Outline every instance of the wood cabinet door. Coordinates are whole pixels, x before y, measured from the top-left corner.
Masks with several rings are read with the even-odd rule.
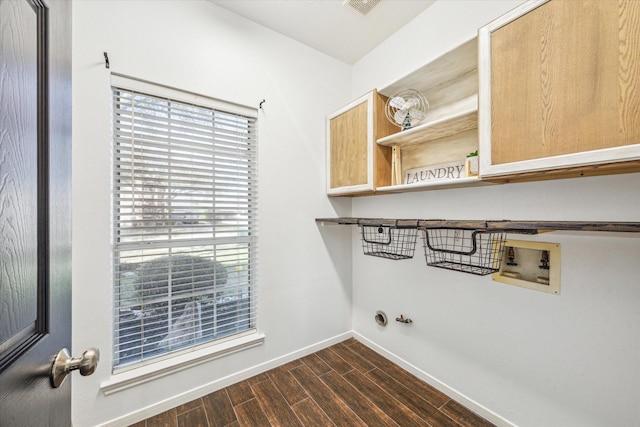
[[[358,99],[328,119],[328,150],[329,168],[328,175],[329,179],[328,192],[337,191],[360,191],[373,190],[373,154],[372,150],[373,128],[373,122],[372,93]]]
[[[480,30],[480,110],[479,114],[481,175],[496,176],[640,160],[640,3],[636,0],[605,1],[597,0],[537,0],[526,3]]]

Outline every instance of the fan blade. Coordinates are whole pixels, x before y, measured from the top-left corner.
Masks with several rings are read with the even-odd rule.
[[[412,108],[420,105],[421,101],[418,97],[414,96],[410,96],[405,102],[405,108]]]
[[[401,109],[405,108],[405,101],[403,98],[399,97],[394,97],[390,99],[389,104],[392,107],[397,109]]]
[[[394,119],[397,124],[402,124],[408,112],[406,109],[399,109],[401,110],[397,110],[394,115]]]
[[[425,117],[425,113],[422,111],[418,109],[414,108],[412,108],[409,112],[411,118],[419,121],[424,119]]]

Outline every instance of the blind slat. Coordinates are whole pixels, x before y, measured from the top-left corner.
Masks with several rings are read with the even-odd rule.
[[[162,134],[169,134],[179,137],[192,136],[203,142],[213,134],[221,140],[229,139],[242,139],[251,138],[255,131],[255,127],[250,121],[236,122],[226,122],[215,116],[198,120],[179,116],[170,110],[162,115],[155,115],[140,111],[136,113],[116,107],[114,112],[119,125],[119,133],[127,133],[135,129],[144,132]],[[203,123],[206,119],[207,123]]]

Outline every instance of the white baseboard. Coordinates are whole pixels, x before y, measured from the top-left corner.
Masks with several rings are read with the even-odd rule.
[[[472,411],[499,427],[517,427],[516,425],[451,387],[425,372],[403,359],[354,331],[352,331],[352,336],[359,341],[371,349],[409,372]]]
[[[349,331],[306,347],[296,351],[268,361],[208,383],[196,388],[154,404],[99,425],[98,427],[125,427],[201,397],[274,368],[318,351],[352,337],[353,335],[352,331]]]

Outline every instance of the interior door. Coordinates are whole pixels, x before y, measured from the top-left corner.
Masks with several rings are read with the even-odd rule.
[[[71,211],[71,4],[65,1],[23,0],[0,0],[0,369],[0,426],[71,426],[70,380],[54,389],[49,381],[54,356],[62,348],[71,346]]]

